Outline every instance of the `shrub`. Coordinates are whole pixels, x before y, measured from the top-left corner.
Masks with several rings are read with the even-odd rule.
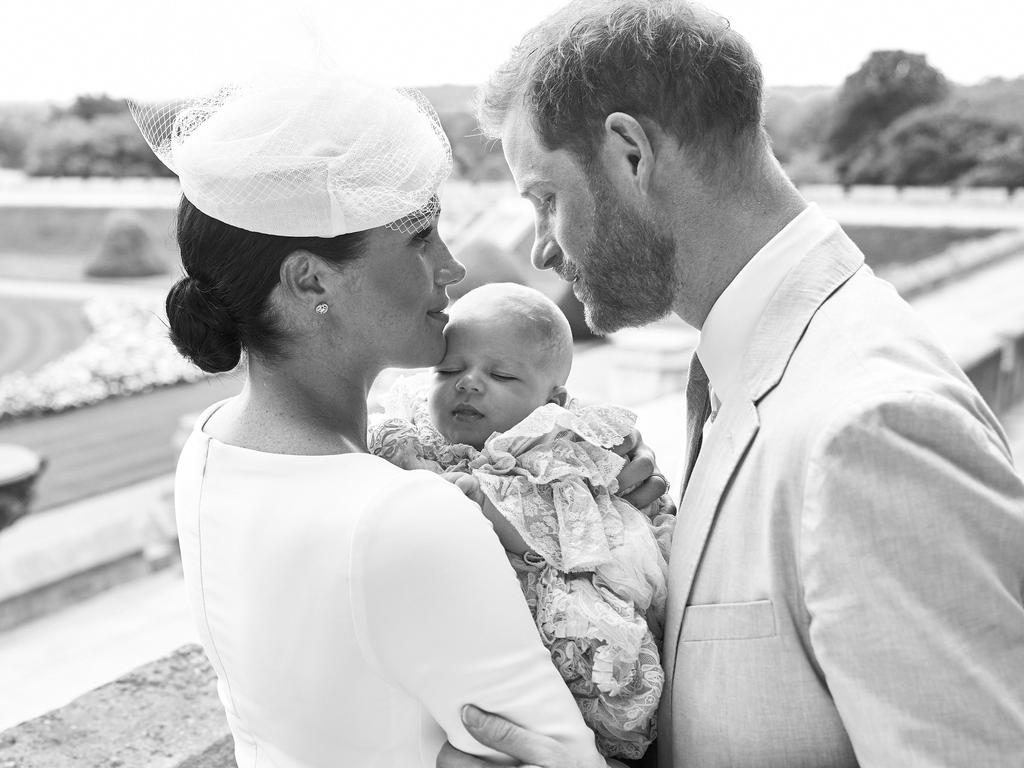
[[[113,211],[107,217],[99,250],[92,262],[85,268],[86,275],[93,277],[140,277],[166,273],[167,266],[156,253],[153,243],[139,215],[129,211]]]

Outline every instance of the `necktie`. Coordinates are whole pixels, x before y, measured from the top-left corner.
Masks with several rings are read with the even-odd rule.
[[[711,413],[711,403],[709,395],[708,377],[696,353],[691,360],[686,392],[688,445],[686,470],[684,475],[683,486],[684,493],[700,449],[704,425]]]

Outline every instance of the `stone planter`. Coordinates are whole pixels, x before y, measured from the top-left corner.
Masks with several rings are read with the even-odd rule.
[[[35,483],[45,467],[45,460],[29,449],[16,444],[0,444],[0,531],[28,513],[30,509]]]

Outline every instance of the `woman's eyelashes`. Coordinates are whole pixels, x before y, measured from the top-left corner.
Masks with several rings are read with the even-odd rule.
[[[436,229],[431,225],[413,234],[412,241],[418,244],[428,242]]]

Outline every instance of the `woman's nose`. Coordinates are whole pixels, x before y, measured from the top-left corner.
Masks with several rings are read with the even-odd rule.
[[[444,248],[444,256],[436,271],[435,281],[438,286],[445,286],[459,282],[466,276],[466,269],[463,264],[456,260],[446,246]]]

